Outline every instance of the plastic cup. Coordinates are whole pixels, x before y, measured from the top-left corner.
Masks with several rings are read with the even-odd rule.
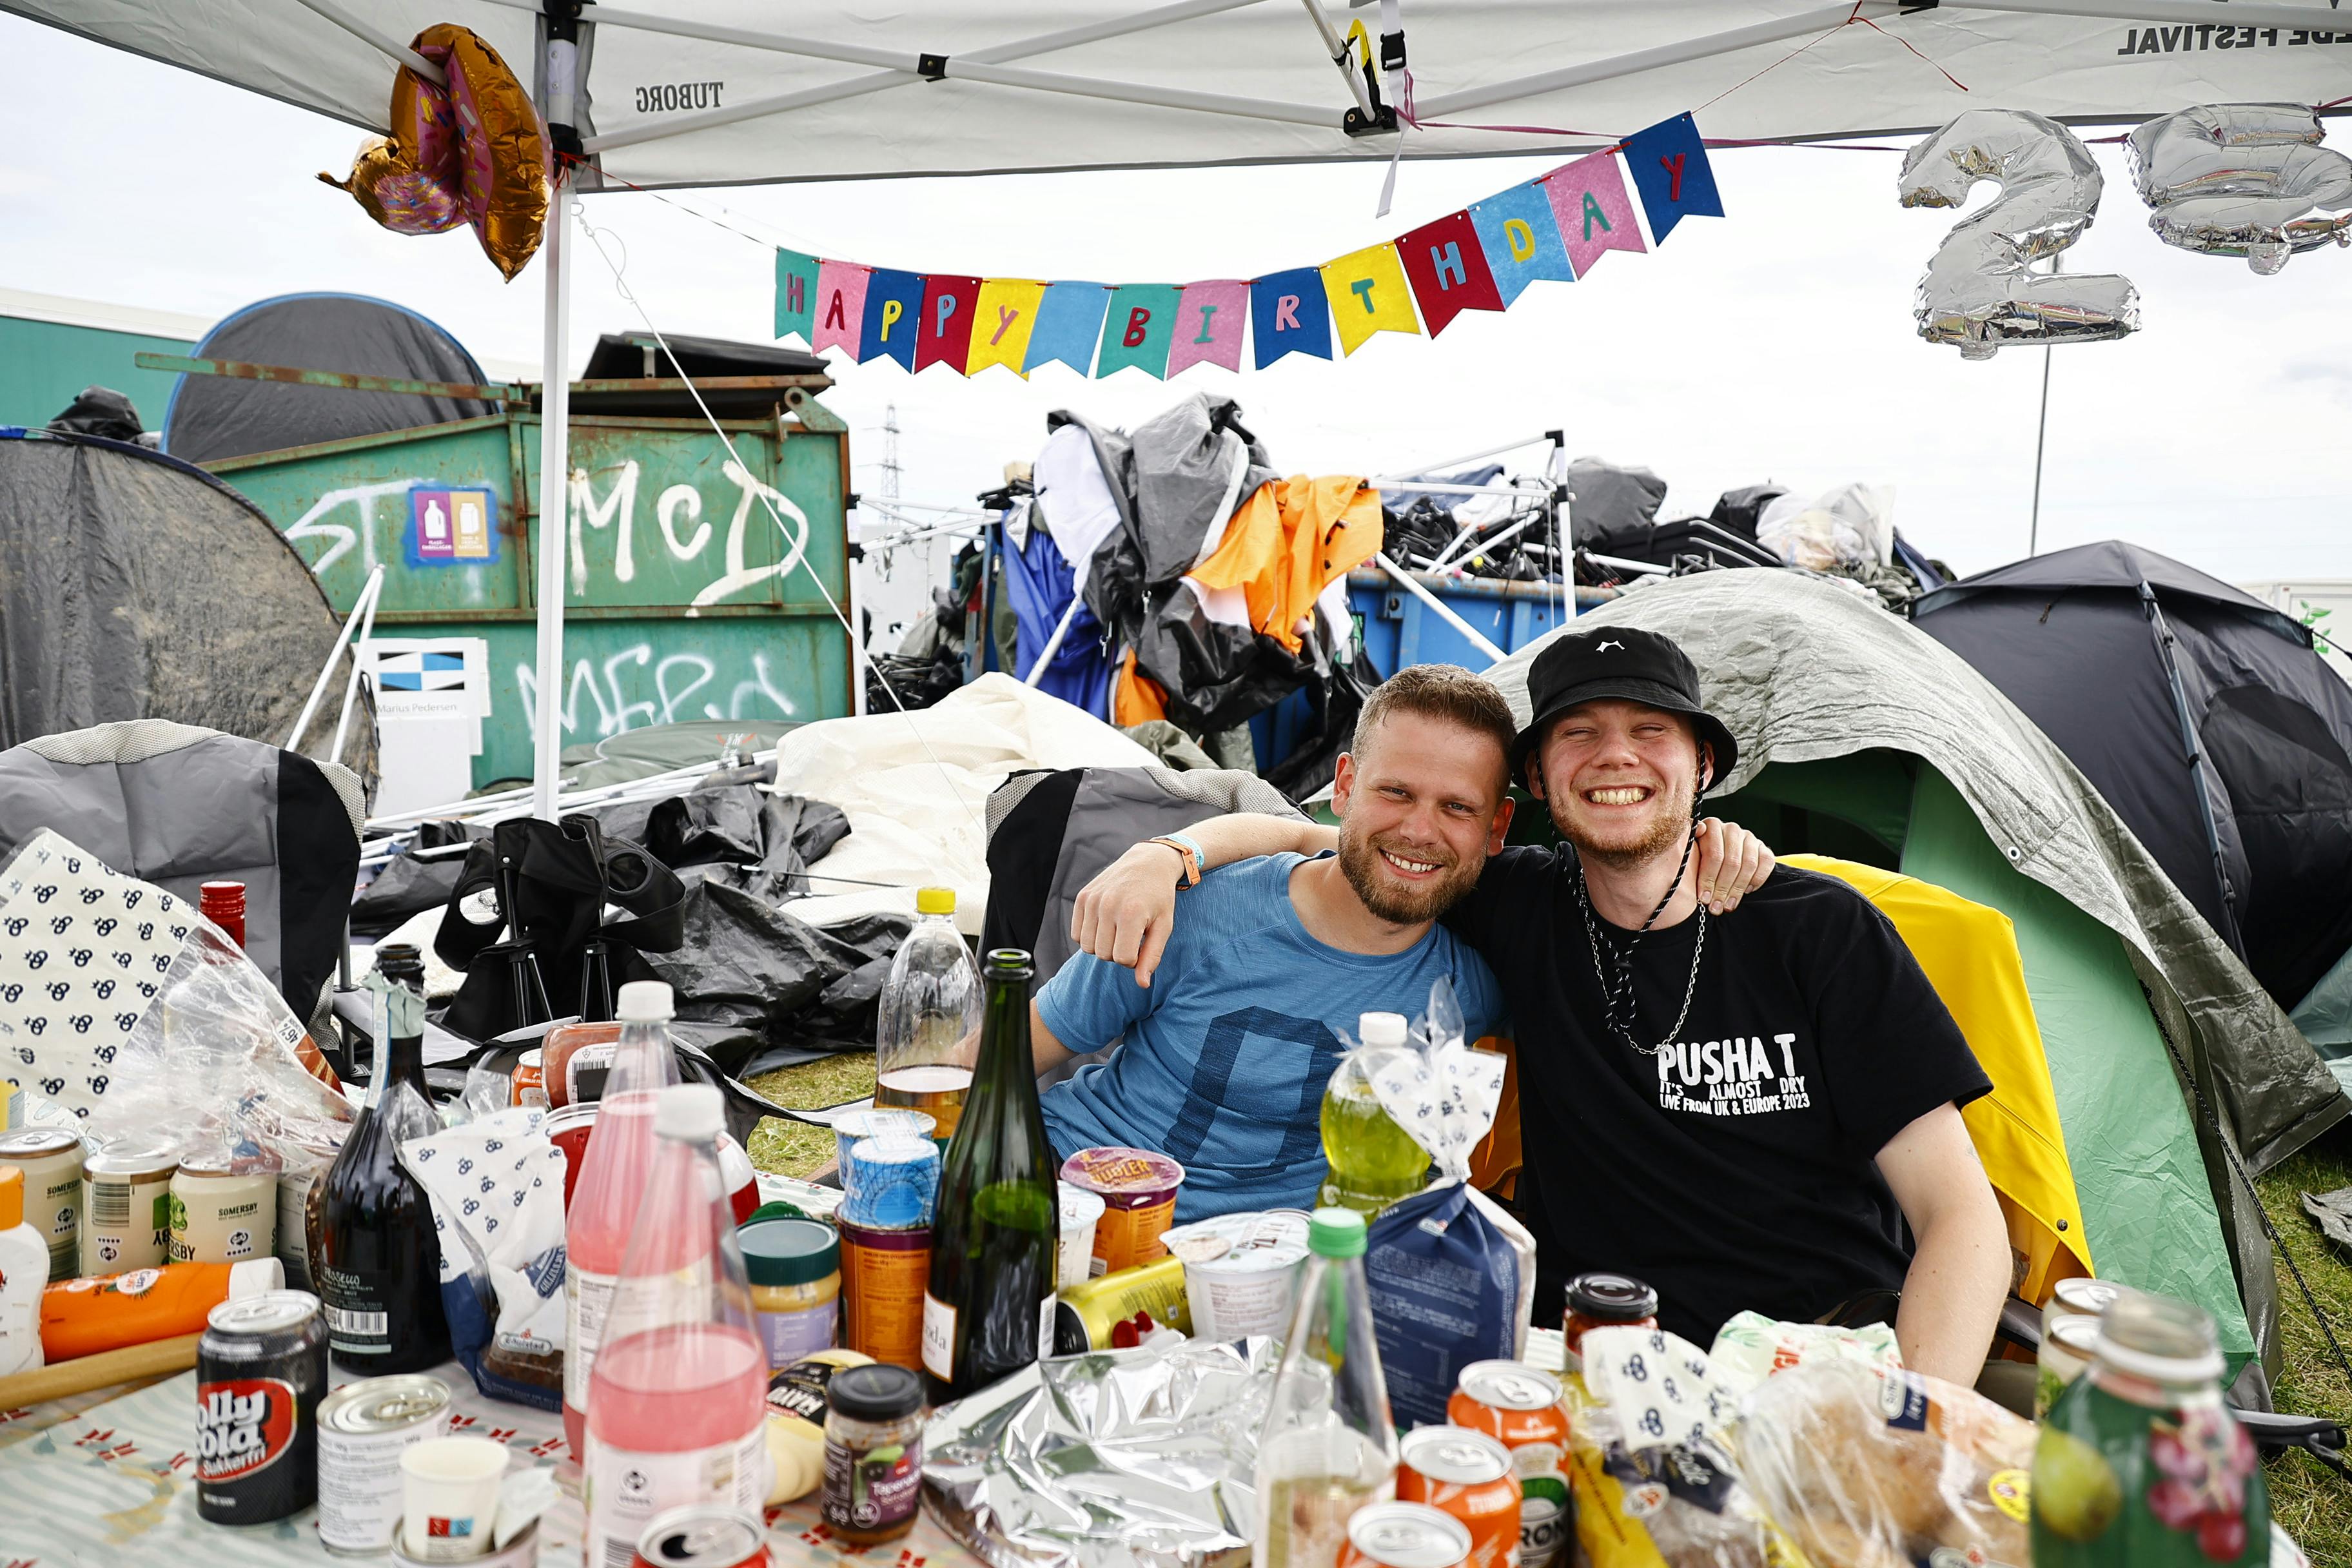
[[[1086,1283],[1090,1276],[1096,1227],[1106,1211],[1105,1200],[1099,1195],[1066,1181],[1059,1183],[1059,1230],[1056,1287],[1063,1289]]]
[[[403,1452],[400,1462],[403,1490],[403,1548],[404,1556],[418,1563],[460,1563],[486,1555],[490,1552],[508,1455],[503,1444],[480,1436],[446,1436],[415,1443]]]

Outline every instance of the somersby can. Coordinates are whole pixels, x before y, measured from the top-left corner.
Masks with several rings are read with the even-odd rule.
[[[1470,1560],[1470,1533],[1458,1520],[1430,1505],[1401,1501],[1370,1504],[1358,1510],[1348,1521],[1347,1542],[1338,1555],[1336,1568],[1461,1568]]]
[[[636,1546],[631,1568],[767,1568],[772,1560],[765,1543],[765,1531],[758,1515],[717,1505],[694,1505],[667,1511],[651,1521]]]
[[[1568,1423],[1559,1381],[1552,1374],[1515,1361],[1485,1361],[1465,1366],[1446,1411],[1450,1424],[1492,1436],[1509,1451],[1521,1490],[1520,1568],[1554,1568],[1573,1532],[1569,1488],[1562,1468],[1567,1450]]]
[[[294,1514],[315,1501],[317,1487],[317,1412],[327,1387],[327,1335],[320,1300],[305,1291],[271,1291],[214,1307],[198,1346],[195,1479],[199,1517],[215,1524],[244,1525],[272,1521]]]
[[[393,1546],[404,1507],[400,1456],[411,1445],[446,1433],[453,1405],[449,1384],[425,1373],[367,1378],[345,1384],[321,1401],[318,1414],[318,1526],[321,1543],[331,1552],[347,1555],[380,1554]]]
[[[1470,1533],[1469,1568],[1514,1568],[1520,1561],[1521,1489],[1508,1451],[1494,1437],[1454,1426],[1421,1427],[1402,1438],[1396,1485],[1398,1500],[1429,1504],[1460,1521]]]

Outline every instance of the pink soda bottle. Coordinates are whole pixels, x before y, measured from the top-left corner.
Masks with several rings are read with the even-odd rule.
[[[566,1342],[562,1413],[565,1437],[574,1456],[584,1455],[588,1391],[617,1275],[655,1164],[655,1096],[680,1080],[667,1026],[675,1012],[671,987],[659,982],[635,982],[623,985],[616,1006],[623,1028],[585,1150],[566,1221]]]
[[[698,1082],[664,1089],[656,1097],[655,1160],[613,1294],[605,1337],[591,1373],[584,1476],[587,1513],[586,1568],[626,1568],[649,1521],[667,1510],[714,1504],[756,1514],[770,1485],[764,1433],[767,1357],[757,1332],[730,1197],[720,1184],[717,1142],[723,1121],[723,1101],[717,1089]]]

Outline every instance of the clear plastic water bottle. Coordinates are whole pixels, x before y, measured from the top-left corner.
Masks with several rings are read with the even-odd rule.
[[[768,1359],[754,1327],[752,1304],[730,1199],[720,1183],[717,1142],[723,1122],[723,1100],[716,1088],[698,1083],[664,1088],[656,1097],[654,1160],[614,1292],[605,1337],[590,1378],[586,1455],[587,1568],[616,1568],[632,1561],[633,1549],[655,1514],[705,1503],[755,1512],[770,1484],[763,1429]]]
[[[1366,1058],[1384,1050],[1402,1050],[1407,1045],[1407,1023],[1401,1015],[1382,1012],[1360,1015],[1358,1047],[1343,1056],[1328,1081],[1321,1108],[1319,1127],[1328,1171],[1318,1195],[1321,1205],[1352,1209],[1370,1217],[1404,1197],[1421,1191],[1427,1182],[1431,1156],[1383,1110],[1366,1071]]]
[[[956,895],[950,888],[923,888],[917,894],[918,920],[893,959],[890,973],[879,996],[875,1105],[920,1110],[934,1118],[933,1138],[944,1147],[956,1130],[973,1077],[983,998],[977,965],[954,922]]]
[[[1380,1361],[1363,1263],[1368,1234],[1364,1215],[1352,1210],[1328,1207],[1315,1210],[1309,1227],[1309,1247],[1257,1450],[1255,1568],[1332,1568],[1348,1540],[1347,1522],[1359,1508],[1392,1498],[1398,1457],[1397,1440]]]

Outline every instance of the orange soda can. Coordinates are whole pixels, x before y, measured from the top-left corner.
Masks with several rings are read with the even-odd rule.
[[[1447,1405],[1450,1424],[1494,1437],[1509,1452],[1521,1491],[1519,1568],[1556,1568],[1574,1531],[1565,1469],[1570,1428],[1559,1381],[1553,1374],[1515,1361],[1485,1361],[1465,1365]]]
[[[1517,1568],[1520,1559],[1521,1491],[1509,1452],[1493,1436],[1448,1425],[1418,1428],[1402,1438],[1395,1491],[1400,1500],[1432,1505],[1461,1522],[1470,1533],[1469,1568]]]
[[[1348,1521],[1347,1540],[1337,1556],[1335,1568],[1463,1568],[1470,1560],[1470,1536],[1461,1521],[1430,1505],[1399,1501],[1370,1504],[1358,1510]]]

